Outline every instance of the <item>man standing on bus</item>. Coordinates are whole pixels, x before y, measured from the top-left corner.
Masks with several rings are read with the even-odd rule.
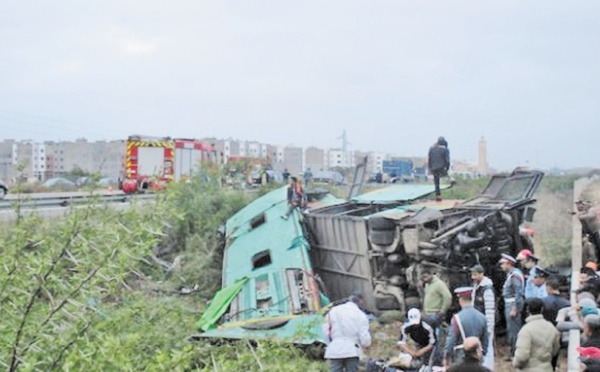
[[[441,202],[440,178],[447,176],[450,165],[450,157],[448,148],[448,144],[444,137],[439,137],[437,142],[429,149],[428,158],[428,166],[430,171],[434,178],[436,200]]]
[[[299,207],[303,207],[305,195],[304,197],[304,191],[300,183],[296,177],[290,177],[291,181],[287,191],[287,197],[288,209],[285,214],[280,217],[287,220],[294,209]]]

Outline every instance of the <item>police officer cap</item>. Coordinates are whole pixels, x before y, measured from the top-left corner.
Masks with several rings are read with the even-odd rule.
[[[454,290],[454,292],[457,296],[458,297],[471,297],[473,289],[472,287],[459,287]]]
[[[535,276],[538,277],[542,278],[546,278],[550,276],[550,272],[538,266],[536,269]]]
[[[520,261],[520,260],[524,260],[529,258],[534,253],[530,250],[528,249],[524,249],[520,251],[517,256],[516,259]]]
[[[510,262],[514,264],[518,261],[517,260],[511,256],[507,254],[503,253],[501,255],[500,263]]]
[[[471,267],[470,271],[472,272],[476,272],[481,273],[485,272],[485,270],[483,266],[479,264],[477,264],[472,267]]]
[[[539,258],[533,254],[531,254],[528,258],[528,260],[538,262],[539,260]]]

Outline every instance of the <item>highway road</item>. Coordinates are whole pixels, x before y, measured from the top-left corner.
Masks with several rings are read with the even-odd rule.
[[[61,198],[73,198],[88,197],[91,195],[98,195],[102,196],[109,195],[125,195],[122,191],[118,190],[114,191],[102,190],[97,190],[93,192],[88,191],[66,192],[59,192],[37,193],[31,193],[15,194],[9,192],[3,200],[6,201],[15,201],[19,199],[27,200],[34,199]]]
[[[22,214],[35,213],[46,218],[59,217],[68,214],[71,208],[79,208],[86,207],[90,200],[97,199],[97,204],[100,206],[109,204],[112,208],[121,210],[130,207],[130,200],[140,200],[144,202],[154,199],[155,194],[126,195],[119,191],[115,192],[102,191],[98,192],[77,192],[43,193],[14,195],[9,195],[4,200],[0,201],[0,220],[6,221],[15,219],[17,215],[15,210],[18,202],[20,205]]]

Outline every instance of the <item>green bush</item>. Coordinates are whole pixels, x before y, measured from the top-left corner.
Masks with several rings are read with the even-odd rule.
[[[10,370],[15,370],[21,367],[32,370],[53,369],[62,364],[65,357],[92,326],[99,321],[99,312],[93,303],[118,295],[132,269],[136,267],[138,261],[155,243],[160,226],[150,215],[136,213],[134,209],[118,214],[109,208],[96,208],[91,205],[82,209],[74,209],[67,218],[56,220],[43,220],[35,215],[18,219],[16,223],[0,232],[1,248],[4,263],[0,274],[0,365]]]

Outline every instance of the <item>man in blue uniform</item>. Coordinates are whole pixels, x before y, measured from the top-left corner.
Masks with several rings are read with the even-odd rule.
[[[484,354],[487,349],[488,340],[487,323],[485,316],[479,311],[474,308],[472,300],[473,287],[460,287],[455,290],[461,309],[459,313],[455,314],[452,318],[446,343],[444,359],[444,366],[448,366],[450,362],[459,363],[462,361],[464,355],[463,346],[464,340],[469,337],[477,337],[481,342]]]
[[[516,258],[516,259],[520,264],[523,270],[522,272],[524,276],[525,280],[524,295],[526,299],[537,297],[535,294],[536,292],[534,281],[537,269],[537,264],[539,260],[530,250],[526,249],[520,251]]]
[[[518,333],[522,326],[522,319],[521,315],[523,310],[524,302],[524,279],[523,274],[516,266],[517,260],[511,256],[503,253],[502,257],[499,261],[502,269],[507,275],[502,291],[502,295],[504,299],[504,312],[506,320],[507,336],[509,344],[511,348],[511,352],[510,356],[514,355]]]
[[[546,280],[551,274],[540,266],[536,266],[536,271],[533,280],[533,293],[532,298],[538,298],[542,299],[548,296],[548,293],[546,284]]]

